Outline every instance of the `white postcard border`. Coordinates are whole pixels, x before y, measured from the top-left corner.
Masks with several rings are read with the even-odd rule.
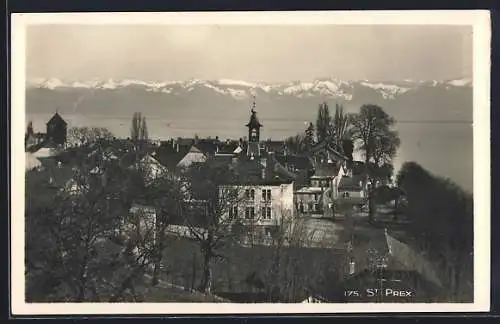
[[[280,314],[354,313],[437,312],[465,312],[488,311],[490,307],[490,129],[490,17],[488,11],[399,11],[271,12],[153,13],[65,13],[11,14],[11,161],[11,213],[10,217],[11,235],[11,309],[13,315],[129,314],[240,314],[245,313]],[[473,25],[473,90],[474,112],[473,116],[474,162],[474,303],[428,303],[403,304],[385,303],[299,304],[240,304],[208,303],[25,303],[24,258],[25,254],[24,205],[24,168],[25,156],[23,151],[25,122],[25,68],[26,26],[36,24],[183,24],[188,25],[221,24],[313,25],[324,24],[351,25]]]

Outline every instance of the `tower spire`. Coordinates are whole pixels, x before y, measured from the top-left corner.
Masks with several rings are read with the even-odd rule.
[[[256,103],[256,98],[255,94],[252,94],[252,100],[253,98],[252,105],[251,109],[252,113],[255,113]]]

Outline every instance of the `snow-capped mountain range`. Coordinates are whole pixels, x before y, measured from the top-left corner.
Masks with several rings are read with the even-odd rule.
[[[68,81],[55,78],[28,78],[27,83],[27,89],[35,88],[55,90],[74,89],[106,90],[110,91],[130,88],[141,89],[148,92],[154,92],[175,95],[179,95],[205,89],[220,95],[228,96],[238,100],[247,99],[253,95],[266,94],[276,96],[293,96],[299,98],[317,97],[332,98],[337,98],[342,100],[351,101],[356,92],[361,92],[363,88],[373,90],[384,99],[394,99],[403,94],[422,87],[438,87],[446,89],[457,87],[472,87],[472,79],[468,78],[440,81],[435,80],[429,81],[417,81],[407,80],[395,82],[377,82],[365,80],[355,81],[345,81],[334,78],[320,78],[309,81],[296,81],[284,83],[269,83],[261,82],[253,83],[244,81],[227,79],[213,80],[204,80],[192,79],[184,81],[146,81],[130,79],[116,80],[112,79],[104,80],[95,79],[87,81]]]
[[[334,107],[336,103],[344,105],[347,112],[357,112],[362,104],[373,104],[381,106],[389,114],[399,121],[441,120],[452,121],[472,121],[472,82],[470,78],[459,78],[452,80],[441,80],[421,81],[405,80],[392,82],[368,80],[354,81],[340,80],[336,78],[318,78],[311,81],[295,81],[279,83],[251,82],[227,79],[214,80],[156,81],[100,79],[81,81],[49,78],[45,79],[28,79],[26,91],[26,115],[39,114],[53,114],[56,109],[66,115],[115,117],[122,116],[127,118],[137,111],[142,111],[145,115],[171,120],[188,119],[213,120],[222,116],[236,120],[246,120],[254,98],[259,117],[266,121],[293,121],[315,121],[318,105],[325,102]]]

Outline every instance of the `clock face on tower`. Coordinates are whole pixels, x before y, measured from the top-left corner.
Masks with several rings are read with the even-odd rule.
[[[252,142],[257,141],[258,141],[257,129],[256,131],[256,129],[252,129],[251,132],[251,134],[250,138]]]

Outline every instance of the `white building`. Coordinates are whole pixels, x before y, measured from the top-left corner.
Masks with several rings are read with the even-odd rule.
[[[250,234],[258,241],[261,239],[266,240],[271,238],[273,232],[285,226],[292,226],[294,215],[294,179],[288,175],[280,172],[270,160],[266,163],[256,159],[252,160],[244,157],[234,167],[235,177],[230,184],[220,187],[221,196],[230,193],[234,198],[228,202],[231,206],[228,208],[227,217],[234,219],[245,226]]]

